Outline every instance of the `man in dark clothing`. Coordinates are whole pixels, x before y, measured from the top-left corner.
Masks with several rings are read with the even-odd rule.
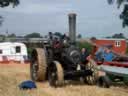
[[[56,50],[57,49],[61,48],[61,42],[57,39],[59,38],[55,38],[53,41],[53,46]]]
[[[82,48],[81,53],[81,60],[82,64],[86,64],[88,62],[87,58],[89,55],[89,54],[86,48]]]
[[[62,45],[58,38],[55,37],[53,41],[53,53],[55,58],[60,58],[61,57]]]
[[[53,33],[51,32],[49,32],[49,39],[52,40],[53,40]]]

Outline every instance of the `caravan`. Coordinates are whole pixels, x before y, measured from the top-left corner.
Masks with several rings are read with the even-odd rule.
[[[28,54],[27,53],[27,49],[25,45],[26,44],[14,42],[2,42],[4,43],[0,43],[0,62],[4,62],[15,61],[21,62],[21,63],[26,61],[28,58],[27,59]]]

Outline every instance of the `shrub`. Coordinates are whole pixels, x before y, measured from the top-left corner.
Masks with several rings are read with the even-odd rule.
[[[77,46],[81,49],[80,50],[83,48],[86,48],[90,54],[91,51],[92,52],[93,47],[90,43],[86,42],[77,42]]]

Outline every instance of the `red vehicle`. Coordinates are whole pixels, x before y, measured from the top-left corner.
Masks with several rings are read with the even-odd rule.
[[[124,39],[98,39],[96,40],[95,40],[92,42],[93,48],[92,54],[92,58],[95,58],[95,55],[99,48],[104,47],[104,48],[108,48],[112,51],[115,56],[115,58],[111,61],[113,62],[105,62],[96,60],[97,64],[100,65],[102,64],[103,65],[117,66],[120,67],[127,67],[128,69],[128,56],[125,55],[126,51],[126,40]]]
[[[128,57],[124,55],[122,55],[118,53],[117,53],[112,50],[112,51],[116,57],[111,61],[105,61],[103,60],[99,61],[97,60],[95,61],[98,66],[99,70],[100,72],[101,70],[102,75],[103,73],[105,77],[106,78],[102,78],[100,81],[100,84],[98,85],[102,85],[104,83],[101,83],[101,81],[105,81],[103,80],[106,79],[105,82],[106,80],[108,84],[109,81],[109,84],[115,83],[116,81],[116,83],[121,82],[125,83],[125,85],[128,85]]]

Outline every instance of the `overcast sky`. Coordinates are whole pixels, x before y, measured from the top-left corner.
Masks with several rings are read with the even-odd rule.
[[[19,0],[21,1],[19,6],[15,8],[13,8],[10,6],[6,8],[0,8],[0,15],[4,16],[5,20],[4,21],[3,26],[0,27],[0,34],[5,33],[8,28],[8,33],[15,33],[18,35],[24,35],[28,33],[35,32],[39,32],[43,35],[50,31],[53,32],[68,32],[68,19],[67,15],[71,12],[73,12],[77,13],[77,33],[81,33],[84,37],[90,37],[94,36],[99,37],[103,37],[110,36],[115,33],[124,33],[128,38],[128,28],[123,29],[122,26],[122,22],[119,18],[119,15],[122,9],[118,10],[116,5],[108,5],[107,0]]]

